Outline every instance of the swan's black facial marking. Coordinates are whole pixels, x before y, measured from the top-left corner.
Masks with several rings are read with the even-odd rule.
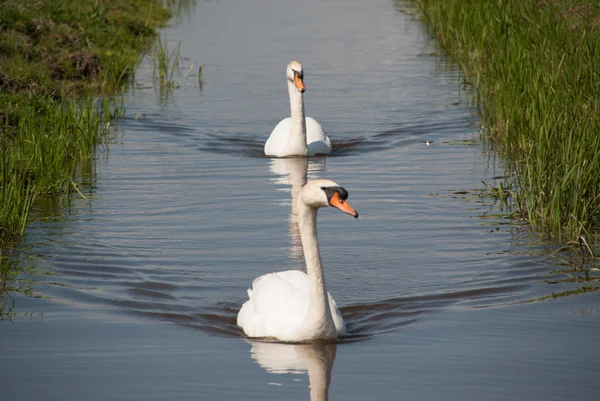
[[[338,193],[339,197],[342,201],[346,200],[348,197],[348,192],[342,187],[321,187],[321,188],[326,194],[327,198],[330,203],[331,199],[335,193]]]
[[[351,207],[346,201],[348,197],[348,193],[343,187],[335,186],[329,187],[320,187],[325,193],[328,200],[329,205],[358,219],[358,212]]]
[[[298,78],[303,79],[303,70],[299,71],[292,69],[292,70],[294,74],[294,76],[298,76]]]

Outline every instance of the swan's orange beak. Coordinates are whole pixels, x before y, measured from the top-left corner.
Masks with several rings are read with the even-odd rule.
[[[355,211],[346,201],[342,200],[337,192],[332,195],[329,201],[330,205],[356,218],[358,218],[358,212]]]
[[[302,78],[300,78],[298,74],[295,74],[294,77],[294,83],[297,88],[301,93],[305,92],[306,88]]]

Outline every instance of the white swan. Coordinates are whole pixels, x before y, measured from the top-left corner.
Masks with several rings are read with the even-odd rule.
[[[346,332],[346,326],[336,304],[327,291],[323,271],[319,249],[316,224],[318,208],[332,206],[357,218],[358,214],[346,201],[348,192],[333,181],[320,179],[309,182],[303,187],[297,199],[298,222],[307,270],[307,274],[297,270],[285,271],[263,275],[253,281],[252,288],[248,290],[249,299],[244,303],[237,316],[237,323],[249,337],[267,337],[286,342],[304,342],[323,339],[334,339]]]
[[[332,150],[331,141],[325,134],[320,124],[311,117],[305,117],[303,96],[303,92],[306,90],[303,78],[303,69],[301,63],[297,61],[293,61],[288,64],[286,71],[290,101],[291,113],[291,117],[286,118],[279,122],[272,132],[265,145],[264,149],[265,155],[270,156],[282,157],[293,156],[314,156],[318,154],[330,154]]]

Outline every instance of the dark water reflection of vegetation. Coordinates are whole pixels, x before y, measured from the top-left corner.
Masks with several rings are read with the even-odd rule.
[[[48,283],[47,277],[54,274],[49,271],[42,265],[33,245],[27,245],[23,239],[18,238],[4,245],[0,254],[0,320],[10,319],[16,314],[12,311],[17,305],[14,295],[20,295],[28,297],[40,298],[45,297],[43,287],[49,285],[65,285],[55,282]],[[93,196],[96,178],[95,163],[91,159],[79,166],[76,180],[79,184],[77,189],[65,194],[50,194],[38,197],[35,202],[31,214],[31,221],[51,222],[63,220],[75,211],[72,207],[73,200],[78,197],[89,199]]]

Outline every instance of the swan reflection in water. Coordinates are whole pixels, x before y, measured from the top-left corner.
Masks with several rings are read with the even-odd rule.
[[[249,341],[252,346],[250,352],[253,359],[268,372],[274,374],[308,374],[311,401],[324,401],[328,399],[328,394],[331,378],[331,373],[336,356],[337,348],[336,343],[325,343],[321,342],[304,344],[288,344],[253,341]]]
[[[316,172],[321,172],[326,170],[326,158],[315,158],[294,157],[290,158],[274,158],[270,160],[270,172],[276,176],[272,180],[276,183],[282,185],[289,186],[291,194],[291,205],[289,217],[290,257],[296,268],[304,270],[305,266],[304,258],[299,229],[297,223],[297,205],[295,201],[302,187],[307,183],[308,177],[315,178]],[[288,204],[288,199],[281,203]],[[286,187],[283,191],[288,191]]]

